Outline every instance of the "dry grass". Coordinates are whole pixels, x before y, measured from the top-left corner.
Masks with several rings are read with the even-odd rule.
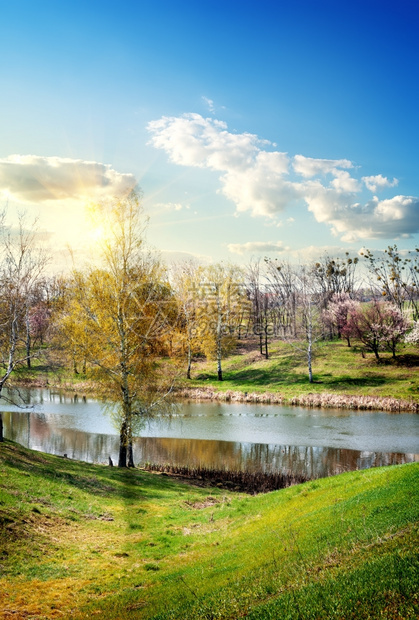
[[[363,396],[323,393],[310,393],[288,398],[283,395],[270,392],[245,392],[228,390],[221,392],[209,387],[204,388],[182,388],[176,391],[176,396],[187,399],[229,402],[293,405],[314,408],[350,409],[359,410],[377,410],[389,412],[402,412],[419,413],[419,403],[412,400],[407,400],[385,397]]]

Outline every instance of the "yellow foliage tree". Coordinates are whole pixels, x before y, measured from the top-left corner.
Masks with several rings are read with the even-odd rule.
[[[163,373],[157,360],[162,344],[176,321],[176,305],[163,266],[157,258],[146,250],[144,243],[144,218],[138,194],[134,192],[127,197],[95,206],[94,213],[100,220],[105,233],[100,243],[103,264],[101,268],[92,268],[84,272],[74,271],[72,281],[72,293],[61,322],[61,328],[70,349],[89,362],[102,388],[103,396],[117,404],[120,439],[118,466],[134,466],[132,440],[145,416],[164,408],[174,383],[168,375],[167,367]]]

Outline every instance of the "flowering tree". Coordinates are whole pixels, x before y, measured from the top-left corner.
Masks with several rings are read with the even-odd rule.
[[[415,321],[413,325],[413,328],[410,332],[405,335],[404,341],[408,344],[413,344],[418,346],[419,344],[419,321]]]
[[[51,311],[44,302],[41,302],[29,310],[29,316],[30,332],[35,342],[39,342],[42,346],[44,343],[44,339],[50,324],[51,316]]]
[[[397,344],[400,342],[403,336],[409,328],[409,323],[400,310],[394,305],[387,302],[379,302],[375,301],[370,304],[359,307],[349,313],[347,328],[350,334],[362,342],[368,351],[373,352],[377,360],[379,360],[379,351],[385,349],[390,350],[395,358]]]
[[[328,305],[327,309],[323,311],[323,320],[330,325],[336,327],[339,339],[343,335],[347,340],[348,346],[350,346],[350,337],[351,333],[348,324],[348,318],[350,313],[356,311],[359,307],[359,303],[351,299],[348,293],[335,293],[332,297]]]

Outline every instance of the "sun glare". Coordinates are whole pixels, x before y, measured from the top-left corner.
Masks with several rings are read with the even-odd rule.
[[[103,226],[97,226],[99,227],[92,228],[90,232],[89,231],[89,236],[91,241],[96,242],[103,238],[104,234],[104,230]]]

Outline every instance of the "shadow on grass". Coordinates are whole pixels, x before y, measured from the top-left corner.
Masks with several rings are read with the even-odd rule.
[[[255,369],[249,369],[237,372],[227,372],[225,375],[225,379],[238,384],[247,383],[253,384],[259,386],[268,385],[273,383],[278,384],[284,383],[289,384],[303,384],[307,383],[307,375],[302,373],[283,372],[282,373],[279,367],[273,370]]]
[[[280,369],[268,370],[257,368],[252,368],[240,371],[236,371],[228,370],[223,373],[224,381],[237,386],[237,389],[243,389],[247,386],[256,386],[261,387],[266,386],[284,384],[302,385],[308,382],[307,374],[302,372],[298,373],[290,373],[289,371],[281,373]],[[214,387],[218,385],[217,376],[214,374],[203,374],[196,377],[197,381],[207,380],[209,385]]]
[[[418,366],[419,368],[419,355],[409,354],[406,354],[402,355],[397,355],[395,359],[392,358],[392,361],[395,365],[400,366],[411,367]]]
[[[337,376],[339,377],[328,376],[325,382],[332,388],[351,387],[378,387],[390,382],[389,381],[389,378],[381,375],[377,375],[373,376],[356,377],[344,376]]]
[[[274,374],[261,370],[250,370],[234,373],[225,373],[225,379],[240,386],[247,383],[257,386],[262,386],[274,383],[278,386],[282,384],[298,386],[306,386],[308,382],[307,374],[302,372],[298,373],[287,373],[281,376],[280,372]],[[327,374],[317,373],[317,377],[313,383],[318,384],[322,384],[325,389],[335,389],[345,387],[351,388],[356,387],[379,387],[389,382],[389,378],[381,375],[357,377],[345,376],[334,376],[329,373]]]
[[[151,476],[141,471],[100,465],[93,465],[56,456],[28,451],[17,443],[7,440],[0,444],[2,448],[0,455],[0,462],[24,474],[40,478],[45,482],[62,482],[90,494],[98,496],[118,496],[124,500],[140,500],[156,498],[162,488],[176,484],[157,476]],[[146,496],[144,491],[147,487]]]

